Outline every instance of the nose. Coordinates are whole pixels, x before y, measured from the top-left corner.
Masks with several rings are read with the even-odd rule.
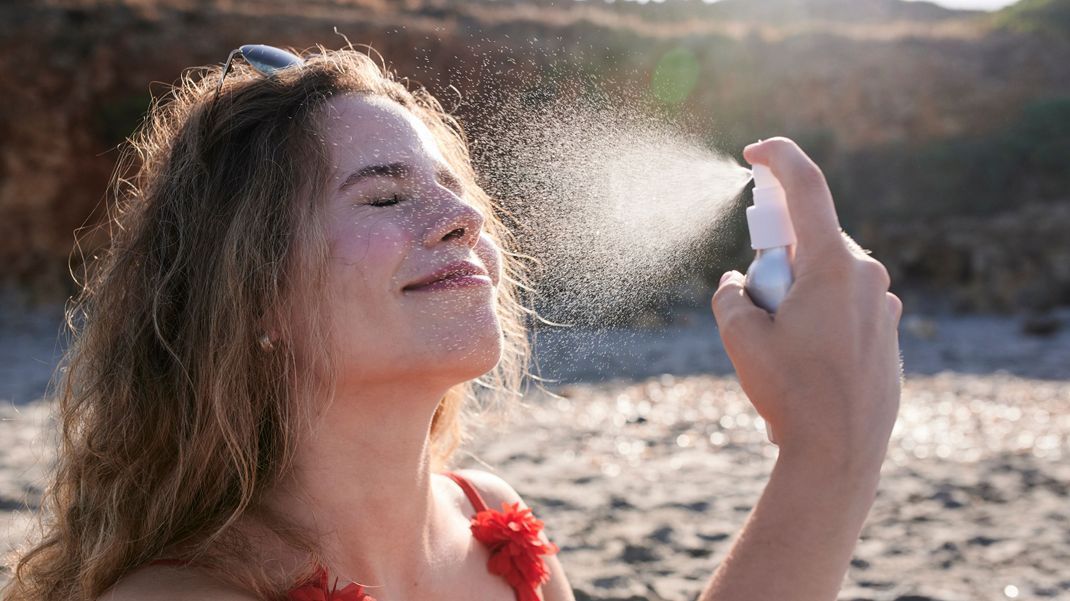
[[[426,241],[427,246],[432,247],[444,241],[456,239],[461,240],[467,247],[474,247],[479,239],[485,219],[480,211],[449,190],[440,187],[439,215],[433,226],[429,229]]]

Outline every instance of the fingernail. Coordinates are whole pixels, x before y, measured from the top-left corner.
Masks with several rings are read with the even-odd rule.
[[[723,285],[732,275],[733,271],[728,271],[723,274],[720,280],[719,285]]]

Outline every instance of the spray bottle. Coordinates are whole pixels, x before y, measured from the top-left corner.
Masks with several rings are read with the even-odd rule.
[[[784,190],[769,168],[760,164],[755,164],[752,171],[755,184],[753,195],[754,205],[746,209],[752,248],[756,250],[756,256],[747,270],[745,281],[745,289],[755,304],[772,313],[776,312],[793,282],[792,264],[796,237],[790,218]],[[766,423],[767,437],[771,443],[777,444],[772,429]]]
[[[755,164],[752,171],[755,184],[753,192],[754,205],[746,210],[752,248],[756,250],[756,255],[746,272],[745,289],[755,304],[774,314],[793,283],[792,263],[796,238],[788,209],[784,190],[770,169],[766,165]]]

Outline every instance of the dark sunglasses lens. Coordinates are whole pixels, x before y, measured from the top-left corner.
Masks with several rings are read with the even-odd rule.
[[[265,45],[244,45],[240,47],[241,53],[248,62],[262,74],[267,75],[284,68],[301,65],[305,62],[299,57],[281,49]]]

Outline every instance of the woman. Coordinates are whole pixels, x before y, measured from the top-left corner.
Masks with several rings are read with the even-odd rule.
[[[119,202],[111,215],[112,247],[99,261],[70,317],[76,328],[59,399],[63,439],[55,482],[45,498],[51,520],[42,542],[22,556],[2,599],[185,599],[568,600],[574,598],[550,540],[514,490],[498,476],[476,470],[447,471],[450,454],[463,442],[482,388],[501,400],[517,394],[527,351],[519,294],[524,280],[490,200],[478,186],[457,124],[423,91],[409,92],[361,52],[318,50],[276,70],[237,64],[233,75],[214,67],[184,76],[171,98],[156,104],[132,145],[115,182]],[[896,330],[901,305],[888,292],[885,270],[841,235],[822,174],[790,140],[778,139],[747,148],[747,160],[769,164],[787,188],[798,236],[796,284],[774,320],[747,300],[738,273],[727,273],[712,301],[716,317],[745,391],[775,431],[782,451],[766,493],[703,595],[707,599],[834,597],[869,506],[898,404],[899,372]]]

